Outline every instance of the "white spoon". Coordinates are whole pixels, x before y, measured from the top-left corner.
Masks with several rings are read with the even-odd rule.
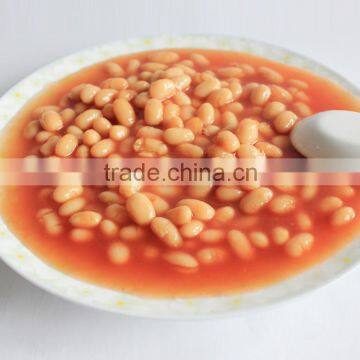
[[[299,153],[308,158],[360,158],[360,112],[337,110],[332,110],[315,114],[300,121],[293,130],[290,137],[293,145]]]

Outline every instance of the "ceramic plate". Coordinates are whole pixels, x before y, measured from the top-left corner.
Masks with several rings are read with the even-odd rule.
[[[241,293],[237,295],[191,298],[150,299],[93,285],[70,277],[49,266],[33,254],[9,231],[0,218],[0,255],[7,264],[29,281],[54,294],[78,303],[118,313],[155,318],[188,318],[209,317],[224,314],[245,312],[286,300],[324,285],[349,269],[360,260],[360,238],[355,239],[348,246],[326,261],[299,275],[273,285],[254,291]],[[268,58],[283,63],[307,69],[337,83],[351,92],[358,95],[359,91],[348,81],[332,71],[314,61],[282,48],[252,40],[226,36],[164,36],[155,38],[129,40],[98,46],[63,58],[36,71],[9,90],[0,100],[0,129],[5,126],[25,103],[48,84],[90,65],[119,55],[160,48],[199,48],[241,51]]]

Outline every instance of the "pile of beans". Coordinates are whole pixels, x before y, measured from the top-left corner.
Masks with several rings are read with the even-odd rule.
[[[23,136],[35,145],[29,156],[92,158],[124,157],[251,158],[281,158],[292,152],[289,135],[294,125],[302,118],[312,114],[311,99],[307,93],[309,84],[301,80],[286,78],[274,69],[242,63],[230,63],[225,67],[218,67],[201,53],[190,53],[185,56],[173,51],[155,51],[140,59],[134,55],[124,67],[113,61],[102,64],[103,80],[97,84],[81,83],[74,87],[57,104],[39,107],[33,113],[33,118],[24,129]],[[345,202],[355,195],[355,189],[349,186],[336,187],[332,194],[323,195],[318,186],[288,186],[232,185],[146,186],[136,182],[117,186],[109,185],[102,188],[86,186],[59,186],[55,188],[45,187],[39,191],[40,204],[47,204],[38,211],[37,218],[50,236],[68,236],[63,239],[85,244],[91,241],[105,241],[109,260],[116,264],[126,264],[132,257],[134,244],[140,244],[144,261],[159,259],[168,263],[175,269],[195,269],[202,265],[223,263],[231,256],[243,261],[251,261],[260,252],[275,246],[285,256],[298,257],[309,251],[316,240],[312,231],[315,220],[314,215],[328,218],[329,226],[334,228],[348,224],[355,218],[355,210]],[[261,227],[262,219],[270,216],[275,218],[274,226]],[[308,211],[308,204],[312,204],[313,212]]]

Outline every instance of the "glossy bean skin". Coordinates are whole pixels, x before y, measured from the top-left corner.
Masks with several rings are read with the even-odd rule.
[[[208,103],[204,103],[198,108],[197,113],[197,115],[202,121],[204,125],[209,125],[213,123],[215,119],[215,110],[212,104]]]
[[[331,217],[331,225],[336,226],[342,226],[348,223],[349,223],[355,218],[356,214],[353,208],[348,206],[343,206],[345,207],[341,207],[334,212]]]
[[[205,221],[210,220],[212,219],[215,214],[215,212],[214,208],[210,206],[210,205],[203,201],[195,199],[182,199],[184,200],[180,200],[177,204],[179,206],[183,206],[181,205],[187,206],[190,208],[193,215],[196,219]]]
[[[264,108],[262,112],[262,117],[263,115],[264,119],[269,120],[276,118],[278,115],[286,110],[286,106],[282,103],[280,102],[275,101],[268,103]]]
[[[171,251],[173,252],[168,252],[163,255],[164,259],[170,263],[174,265],[175,265],[187,268],[195,268],[199,265],[198,264],[197,260],[192,256],[191,255],[181,251]]]
[[[80,185],[76,186],[65,185],[61,186],[57,186],[53,193],[53,198],[55,202],[60,203],[64,203],[64,202],[77,197],[81,195],[83,192],[83,187]]]
[[[85,199],[81,197],[76,197],[78,198],[74,198],[70,199],[62,204],[59,208],[59,215],[67,217],[83,209],[86,203]]]
[[[150,225],[151,229],[157,237],[159,237],[164,243],[170,247],[174,247],[176,248],[181,246],[183,242],[181,235],[176,227],[171,221],[166,218],[162,217],[155,217],[152,221]]]
[[[151,202],[146,195],[140,193],[136,193],[127,199],[126,204],[126,208],[131,218],[139,225],[148,225],[154,219],[156,215],[155,210]]]
[[[290,111],[284,111],[279,114],[274,120],[274,126],[278,133],[284,134],[290,132],[290,131],[295,124],[295,123],[297,119],[297,115],[294,113]]]
[[[289,238],[289,232],[287,228],[280,226],[273,228],[271,233],[272,239],[276,245],[282,245],[286,243]]]
[[[301,256],[305,252],[310,250],[313,244],[314,240],[313,235],[309,233],[299,233],[291,238],[286,244],[285,246],[285,250],[288,255],[292,257],[297,257]]]
[[[243,197],[240,201],[239,206],[242,211],[248,214],[254,214],[261,210],[272,198],[273,197],[273,193],[271,189],[265,187],[261,187],[259,188],[254,190],[249,193]]]
[[[255,251],[251,244],[249,240],[243,232],[236,230],[232,230],[227,234],[227,238],[230,245],[237,256],[242,260],[249,260],[253,259],[255,255]]]
[[[40,124],[44,130],[46,130],[51,132],[60,130],[63,126],[63,122],[61,116],[58,112],[52,110],[48,110],[44,112],[43,112],[40,118]]]
[[[284,194],[285,195],[279,195],[274,197],[269,204],[269,208],[273,213],[278,214],[285,214],[290,212],[294,210],[296,205],[296,199],[292,196]]]
[[[320,211],[324,212],[325,213],[329,213],[333,212],[339,208],[343,205],[343,201],[338,197],[334,196],[329,196],[325,197],[320,201],[319,206]]]
[[[197,258],[201,264],[206,265],[214,265],[222,263],[226,260],[227,256],[227,254],[225,250],[221,248],[215,247],[207,247],[202,249],[197,252]]]
[[[199,146],[192,144],[186,143],[185,143],[178,145],[176,148],[176,150],[179,155],[179,156],[187,158],[202,158],[204,154],[204,150]]]
[[[235,152],[240,146],[240,142],[238,138],[235,134],[228,130],[224,130],[222,131],[221,131],[217,134],[216,141],[220,147],[221,146],[226,151],[232,153],[230,152]]]
[[[39,121],[37,120],[32,120],[26,125],[23,131],[23,136],[27,139],[29,140],[34,138],[40,130],[41,126]]]
[[[126,138],[129,134],[129,130],[127,127],[120,125],[114,125],[110,128],[109,133],[109,138],[115,141],[120,141]]]
[[[87,229],[75,228],[70,231],[70,236],[71,240],[77,243],[86,243],[94,239],[94,234],[91,230]]]
[[[244,119],[240,121],[237,129],[236,130],[236,134],[241,144],[248,144],[252,145],[253,144],[257,141],[258,137],[258,122],[254,120],[249,118],[250,119]]]
[[[93,121],[97,118],[101,116],[101,111],[99,110],[94,109],[90,109],[85,111],[78,115],[75,119],[75,125],[79,127],[82,130],[86,130],[90,128],[91,128]]]
[[[169,220],[176,225],[179,226],[186,224],[190,222],[192,218],[192,214],[191,209],[187,206],[178,206],[167,211],[166,215]]]
[[[113,108],[114,114],[119,124],[127,127],[131,127],[134,123],[136,118],[134,110],[132,106],[127,99],[119,98],[113,103]]]
[[[203,231],[202,231],[199,236],[199,239],[204,242],[212,244],[213,243],[217,243],[222,242],[225,238],[225,233],[223,230],[217,229],[208,229]]]
[[[264,232],[258,231],[253,231],[249,233],[249,236],[250,240],[255,247],[260,248],[267,248],[269,245],[269,240],[267,236]]]
[[[164,117],[163,110],[163,106],[160,100],[156,99],[151,99],[146,103],[144,111],[144,120],[146,124],[151,125],[159,125],[163,120],[163,115]]]
[[[90,152],[93,157],[100,158],[106,157],[112,153],[114,151],[115,147],[115,143],[110,139],[105,139],[98,142],[91,147]]]
[[[186,238],[191,238],[195,237],[199,234],[200,234],[203,229],[204,229],[204,223],[198,220],[193,220],[181,226],[179,230],[181,235]]]
[[[114,62],[108,62],[104,65],[105,71],[111,76],[116,77],[120,76],[119,77],[124,75],[124,71],[120,65]]]
[[[69,221],[71,225],[82,228],[92,228],[97,226],[100,222],[102,218],[102,217],[99,213],[92,211],[82,211],[74,214],[70,217]]]
[[[78,144],[78,140],[76,136],[72,134],[67,134],[62,137],[59,140],[56,144],[55,149],[55,154],[60,157],[67,157],[71,155],[75,150]]]
[[[256,87],[251,91],[250,100],[253,105],[257,105],[261,106],[265,104],[267,102],[271,95],[271,90],[268,86],[264,85],[260,85]]]
[[[210,95],[213,91],[220,89],[220,81],[214,78],[209,78],[197,86],[194,91],[194,95],[200,98],[205,98]]]
[[[169,128],[164,131],[163,136],[164,141],[168,144],[174,146],[193,141],[194,139],[194,135],[191,130],[184,128]]]
[[[152,83],[150,87],[150,95],[152,98],[160,100],[164,100],[171,97],[175,94],[175,86],[174,82],[168,79],[161,79]]]
[[[49,235],[56,236],[62,234],[64,230],[63,225],[60,218],[59,217],[52,209],[46,208],[45,209],[41,209],[37,214],[37,218],[39,222],[43,225],[46,231]]]
[[[102,136],[105,137],[107,137],[112,126],[111,122],[105,118],[104,117],[100,117],[95,119],[92,125],[94,130]]]
[[[146,236],[147,236],[146,230],[143,227],[135,225],[128,225],[122,227],[119,232],[119,236],[123,241],[132,242],[140,240]]]

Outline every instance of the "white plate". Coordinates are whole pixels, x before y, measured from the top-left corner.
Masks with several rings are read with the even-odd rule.
[[[151,299],[111,290],[74,279],[49,266],[33,254],[9,231],[4,223],[0,219],[0,255],[7,264],[29,281],[54,294],[81,304],[119,313],[154,318],[190,318],[211,317],[223,314],[246,312],[283,301],[321,286],[338,277],[360,260],[360,238],[355,239],[348,246],[326,261],[297,276],[259,290],[230,296],[220,296],[196,298]],[[357,96],[360,92],[348,81],[332,71],[314,61],[284,49],[257,41],[225,36],[164,36],[151,39],[138,39],[113,43],[92,48],[61,59],[38,70],[10,89],[0,100],[0,129],[5,126],[25,103],[48,84],[62,78],[87,66],[115,56],[152,49],[177,47],[184,48],[203,48],[242,51],[261,56],[283,63],[307,69],[315,73],[332,80]]]

